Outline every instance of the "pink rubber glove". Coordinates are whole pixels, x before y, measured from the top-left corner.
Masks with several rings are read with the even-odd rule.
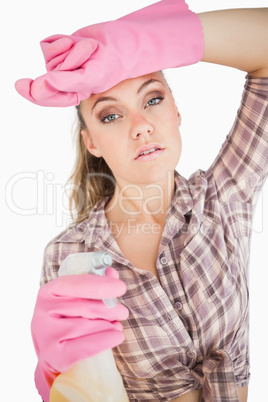
[[[81,100],[88,98],[93,93],[102,93],[123,80],[140,76],[164,69],[193,64],[202,59],[204,48],[202,28],[201,23],[196,14],[190,11],[184,0],[163,0],[117,20],[101,23],[83,28],[71,35],[54,35],[42,41],[41,46],[46,63],[47,73],[34,80],[28,79],[23,79],[16,82],[16,89],[23,96],[34,103],[44,106],[58,106],[62,107],[80,104]]]
[[[126,286],[118,277],[117,272],[112,268],[107,268],[105,277],[94,275],[73,275],[59,277],[40,288],[37,299],[31,326],[33,340],[38,359],[38,364],[35,377],[36,386],[44,401],[48,402],[51,385],[58,374],[67,371],[77,362],[85,359],[105,350],[113,347],[123,342],[124,336],[120,321],[128,317],[128,309],[119,303],[113,308],[108,308],[101,299],[114,298],[121,296],[126,292]]]

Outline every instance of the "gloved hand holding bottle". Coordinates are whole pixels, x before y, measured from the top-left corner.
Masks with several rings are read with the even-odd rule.
[[[103,303],[102,299],[121,297],[126,291],[126,285],[120,280],[117,272],[112,268],[108,268],[104,276],[90,275],[74,275],[58,277],[39,289],[31,327],[33,340],[38,359],[38,365],[36,371],[36,387],[45,402],[49,402],[49,393],[53,382],[58,375],[67,371],[77,362],[95,355],[102,351],[109,349],[123,342],[124,338],[121,321],[128,318],[128,309],[119,303],[113,308],[109,308]]]

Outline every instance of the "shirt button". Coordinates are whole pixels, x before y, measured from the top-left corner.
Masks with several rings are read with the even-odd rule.
[[[190,359],[194,359],[195,357],[195,353],[189,350],[188,350],[186,354],[187,354],[187,355]]]
[[[177,302],[175,303],[175,307],[178,311],[182,310],[183,306],[181,302]]]
[[[162,257],[160,260],[161,264],[166,265],[168,261],[166,257]]]

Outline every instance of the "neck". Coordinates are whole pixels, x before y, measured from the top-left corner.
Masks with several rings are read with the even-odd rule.
[[[166,177],[157,182],[146,184],[136,184],[124,183],[117,181],[117,183],[114,195],[106,208],[106,214],[109,220],[118,220],[123,221],[130,218],[134,218],[139,221],[148,222],[155,222],[159,223],[164,222],[168,208],[174,194],[174,172],[169,172]]]

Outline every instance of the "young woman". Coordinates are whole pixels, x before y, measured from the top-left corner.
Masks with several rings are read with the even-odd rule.
[[[49,390],[55,377],[77,362],[112,346],[130,401],[227,401],[246,402],[249,376],[248,327],[248,282],[247,274],[252,218],[257,199],[267,174],[268,156],[268,40],[268,9],[246,9],[218,11],[193,15],[182,2],[174,0],[159,2],[123,20],[124,29],[129,27],[143,38],[130,61],[127,57],[128,46],[137,45],[129,36],[122,45],[122,25],[103,25],[78,31],[72,38],[74,48],[69,44],[70,37],[52,37],[43,44],[49,73],[38,80],[18,83],[16,88],[31,101],[48,106],[62,106],[77,105],[79,122],[78,157],[73,177],[74,189],[71,199],[77,210],[76,222],[49,243],[45,252],[42,283],[37,299],[32,325],[33,338],[39,361],[36,373],[36,384],[44,400],[48,402]],[[197,170],[188,181],[175,171],[181,152],[180,124],[181,116],[161,69],[194,63],[200,60],[237,68],[248,73],[240,109],[231,131],[211,167],[206,171]],[[105,278],[88,276],[56,277],[63,260],[71,253],[106,249],[112,254],[114,263]],[[102,45],[111,39],[115,49],[100,48],[94,57],[95,43],[90,43],[94,68],[88,72],[87,66],[77,71],[78,65],[84,66],[85,37],[99,39]],[[114,309],[107,309],[100,299],[117,296],[119,302]],[[122,60],[120,72],[103,65],[106,53],[111,64],[118,59]],[[94,71],[103,66],[94,82],[88,81]],[[150,16],[157,17],[157,34],[153,22],[148,21]],[[177,40],[180,47],[175,53],[173,47]],[[149,63],[144,57],[150,53]]]

